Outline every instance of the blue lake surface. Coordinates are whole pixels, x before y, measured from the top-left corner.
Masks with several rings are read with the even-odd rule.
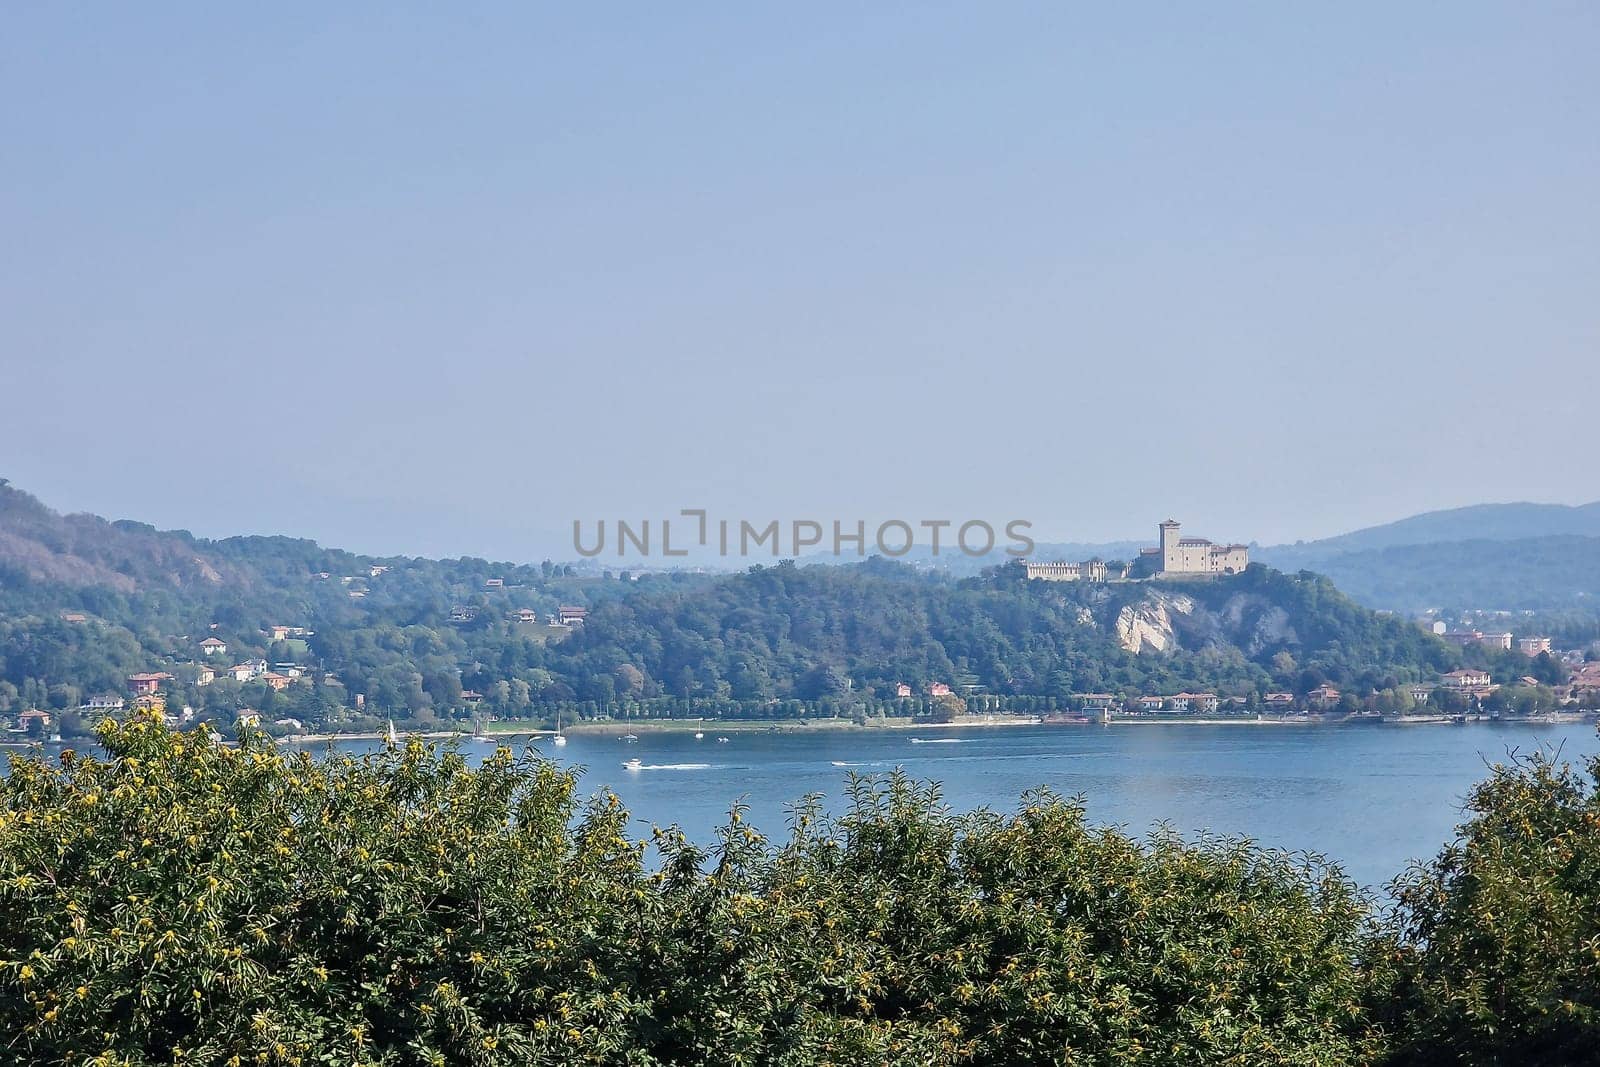
[[[788,807],[808,793],[821,793],[837,809],[848,773],[886,772],[899,766],[914,777],[939,781],[950,808],[1012,810],[1023,792],[1041,786],[1084,799],[1090,819],[1142,833],[1163,821],[1187,833],[1205,830],[1250,837],[1267,846],[1323,853],[1363,884],[1379,888],[1415,859],[1432,857],[1451,837],[1471,785],[1487,776],[1488,764],[1547,745],[1573,762],[1600,752],[1594,725],[1472,723],[1464,725],[1168,725],[1058,726],[794,733],[727,733],[728,743],[717,743],[716,723],[707,723],[703,741],[681,733],[643,734],[632,744],[611,736],[573,735],[562,749],[540,739],[534,749],[564,764],[584,767],[583,792],[611,789],[630,807],[640,837],[653,825],[679,824],[693,839],[708,843],[736,801],[748,804],[750,821],[776,838],[786,834]],[[371,750],[376,742],[339,742],[334,748],[354,752]],[[480,758],[491,746],[467,742],[462,750]],[[642,760],[639,771],[622,767],[630,757]]]

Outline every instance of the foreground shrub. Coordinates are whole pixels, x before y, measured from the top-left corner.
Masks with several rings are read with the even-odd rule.
[[[1373,1011],[1386,1005],[1394,947],[1371,924],[1359,891],[1334,868],[1220,839],[1185,843],[1165,832],[1144,841],[1087,826],[1081,806],[1044,794],[1027,797],[1016,815],[949,816],[933,790],[898,777],[853,781],[850,802],[834,821],[803,805],[786,840],[772,844],[733,813],[714,846],[703,851],[669,830],[637,843],[615,797],[580,803],[572,775],[502,748],[475,770],[456,754],[417,743],[361,759],[284,756],[257,738],[232,749],[139,720],[103,732],[106,759],[15,760],[0,795],[0,1057],[31,1063],[503,1064],[546,1063],[1116,1063],[1343,1064],[1375,1061],[1387,1043]]]
[[[1589,762],[1586,774],[1541,753],[1494,769],[1489,779],[1474,789],[1467,804],[1471,817],[1460,829],[1457,840],[1429,864],[1415,866],[1394,885],[1404,932],[1413,948],[1408,969],[1412,1004],[1402,1029],[1409,1037],[1401,1055],[1420,1063],[1507,1064],[1575,1064],[1600,1062],[1600,791],[1600,760]]]

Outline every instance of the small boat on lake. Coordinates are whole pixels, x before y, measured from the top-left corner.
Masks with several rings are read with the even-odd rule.
[[[642,767],[642,761],[638,758],[633,758],[624,762],[623,766],[626,770],[633,771],[639,771]]]

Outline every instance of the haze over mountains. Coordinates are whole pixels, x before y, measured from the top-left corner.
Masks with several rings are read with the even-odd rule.
[[[1291,573],[1305,568],[1322,573],[1359,602],[1375,608],[1408,612],[1436,608],[1600,611],[1600,503],[1575,506],[1524,502],[1480,505],[1430,512],[1320,540],[1273,546],[1252,545],[1252,559]],[[194,539],[181,531],[163,532],[138,521],[110,521],[91,515],[61,515],[0,479],[0,568],[15,568],[32,578],[68,586],[99,586],[126,591],[153,580],[175,583],[254,580],[233,559],[250,538]],[[1102,543],[1038,543],[1034,559],[1129,559],[1155,538]],[[961,576],[1006,559],[999,551],[983,559],[945,552],[935,559],[920,545],[902,560]],[[631,562],[597,559],[579,566],[625,569]],[[756,561],[728,561],[732,570]],[[814,556],[807,561],[832,562],[833,556]],[[1221,538],[1233,531],[1214,531]]]
[[[1392,522],[1314,541],[1269,547],[1263,550],[1278,559],[1323,559],[1346,553],[1403,546],[1468,541],[1516,541],[1553,536],[1600,537],[1600,501],[1578,506],[1522,502],[1478,505],[1428,512]]]

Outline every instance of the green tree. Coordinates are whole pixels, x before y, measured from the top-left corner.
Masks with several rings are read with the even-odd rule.
[[[1407,1039],[1402,1051],[1407,1062],[1481,1065],[1594,1063],[1600,1043],[1600,797],[1600,760],[1578,770],[1541,752],[1494,768],[1468,799],[1469,820],[1459,828],[1457,839],[1429,863],[1414,866],[1394,884],[1402,930],[1409,943],[1407,973],[1412,1007],[1395,1029]]]

